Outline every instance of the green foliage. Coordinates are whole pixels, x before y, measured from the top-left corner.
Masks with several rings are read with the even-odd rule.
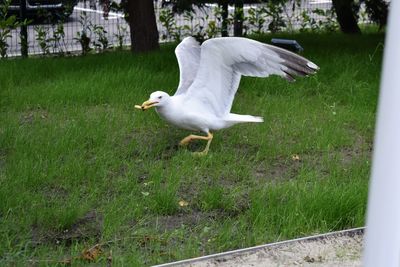
[[[117,31],[114,35],[116,38],[118,42],[118,44],[117,48],[121,50],[122,50],[124,44],[124,40],[127,34],[128,34],[127,27],[121,26],[119,22],[119,20],[117,20]]]
[[[317,28],[317,23],[314,18],[311,17],[306,11],[302,11],[301,13],[301,17],[300,32],[315,31]]]
[[[242,8],[235,9],[233,13],[231,12],[226,22],[228,26],[228,31],[232,29],[235,18],[243,23],[244,35],[251,34],[262,34],[268,32],[274,33],[286,31],[292,32],[296,31],[305,32],[309,31],[314,32],[333,32],[338,30],[338,25],[334,9],[323,9],[305,10],[298,12],[301,7],[301,1],[293,0],[289,3],[282,0],[274,0],[252,6],[244,11]],[[193,7],[184,11],[177,13],[169,7],[163,8],[160,13],[160,20],[165,30],[162,35],[162,39],[175,40],[180,40],[184,36],[188,35],[195,36],[200,40],[215,37],[221,35],[221,31],[223,19],[223,13],[222,6],[216,6],[211,9],[208,7],[205,6],[195,11]],[[206,16],[201,16],[201,12],[202,8],[212,12],[212,14],[206,12]],[[177,22],[180,18],[184,21],[183,26],[177,26]],[[296,22],[300,26],[298,29],[294,26]],[[193,14],[197,14],[197,24]]]
[[[65,33],[64,28],[63,21],[61,21],[57,24],[56,25],[52,25],[53,27],[53,35],[52,39],[53,43],[53,52],[57,50],[57,52],[59,55],[63,55],[64,54],[65,42]]]
[[[213,14],[216,20],[218,28],[221,30],[222,30],[223,18],[223,14],[224,12],[222,6],[215,6],[213,9]],[[227,28],[229,28],[229,26],[232,22],[232,16],[230,19],[229,16],[226,22],[227,24]]]
[[[129,0],[121,0],[117,2],[115,1],[111,1],[111,3],[109,5],[110,11],[119,12],[123,13],[124,14],[124,18],[127,22],[128,20],[129,15],[127,9],[128,11],[127,2]],[[108,1],[110,0],[106,0]]]
[[[300,22],[300,32],[309,31],[323,31],[332,32],[338,29],[335,13],[333,9],[328,10],[318,9],[313,10],[311,15],[308,11],[304,11],[299,15],[294,11],[300,7],[300,1],[292,1],[291,11],[288,10],[287,1],[275,0],[267,3],[255,5],[246,10],[246,14],[240,7],[231,13],[226,21],[228,29],[232,29],[235,18],[243,23],[244,35],[251,34],[260,34],[268,32],[275,33],[283,31],[294,31],[294,22]],[[160,20],[165,30],[162,35],[163,39],[175,40],[179,41],[184,36],[188,35],[195,36],[200,40],[215,37],[220,35],[223,22],[223,11],[221,6],[216,6],[212,8],[212,15],[208,14],[202,17],[200,12],[193,9],[187,9],[181,14],[175,13],[173,9],[166,7],[161,10],[160,15]],[[184,26],[178,26],[176,21],[179,17],[185,21]],[[194,13],[197,14],[199,23],[195,23]]]
[[[66,13],[62,13],[58,12],[55,14],[45,9],[39,9],[36,14],[37,18],[44,22],[44,23],[49,25],[34,25],[35,38],[38,43],[42,53],[42,55],[47,55],[51,53],[60,55],[64,55],[65,45],[65,37],[64,24],[66,19],[66,15],[69,7],[66,8]]]
[[[367,11],[369,17],[374,23],[378,24],[380,29],[387,25],[387,21],[389,5],[389,2],[388,2],[384,0],[364,0],[363,2],[365,3],[366,7],[366,13]]]
[[[39,25],[41,26],[36,26],[35,25],[34,30],[36,33],[36,39],[38,42],[43,54],[45,55],[50,53],[50,43],[52,40],[49,36],[49,29],[44,27],[43,25]]]
[[[211,33],[211,31],[207,31],[207,22],[209,22],[209,18],[207,14],[206,17],[198,17],[196,18],[195,15],[194,11],[189,10],[185,10],[187,11],[184,11],[183,16],[185,23],[186,24],[182,26],[182,34],[184,35],[188,35],[193,36],[200,41],[202,41],[206,38],[207,32]],[[196,19],[199,22],[195,23]]]
[[[260,6],[262,7],[258,7],[254,8],[254,7],[249,8],[248,13],[248,18],[247,20],[250,25],[250,27],[254,29],[252,32],[256,34],[259,34],[264,32],[263,28],[266,21],[267,13],[266,7],[264,6]]]
[[[85,12],[81,12],[79,22],[82,28],[81,30],[77,32],[77,37],[73,39],[77,41],[78,41],[81,46],[81,51],[82,55],[86,55],[91,49],[90,45],[93,26],[93,25],[90,20],[89,20],[86,12],[84,11]]]
[[[176,20],[176,16],[179,16],[169,8],[164,8],[160,10],[159,20],[161,24],[165,30],[162,30],[161,37],[162,39],[180,41],[183,36],[193,36],[202,41],[208,38],[212,38],[218,36],[221,32],[221,27],[222,21],[221,10],[218,6],[213,9],[214,12],[215,20],[210,20],[208,13],[203,17],[198,18],[195,23],[195,14],[193,10],[185,10],[182,14],[182,18],[185,22],[183,26],[178,26]]]
[[[332,8],[327,10],[318,9],[314,9],[312,12],[317,15],[321,16],[325,19],[323,21],[319,20],[317,24],[317,29],[320,30],[328,32],[332,32],[337,31],[339,27],[336,19],[336,15],[334,10],[332,6]]]
[[[282,30],[286,27],[286,23],[284,22],[283,13],[283,9],[286,2],[278,1],[271,1],[266,4],[255,7],[251,7],[248,11],[248,16],[246,21],[245,19],[245,23],[248,22],[249,24],[249,29],[254,29],[250,32],[257,34],[265,33],[266,32],[264,28],[266,23],[268,22],[267,29],[270,32],[274,33],[278,32]]]
[[[285,5],[286,1],[280,1],[282,0],[278,1],[271,1],[267,3],[265,11],[271,20],[269,24],[268,25],[268,29],[271,33],[275,33],[281,31],[286,25],[283,18],[283,9]]]
[[[100,51],[103,50],[103,51],[107,49],[109,47],[109,43],[106,33],[107,35],[107,31],[103,28],[105,27],[98,25],[94,25],[92,30],[95,35],[96,38],[95,39],[93,42],[94,47],[98,50]]]
[[[181,37],[182,28],[176,24],[175,18],[175,14],[171,9],[167,8],[160,9],[160,13],[159,18],[160,22],[165,29],[166,31],[161,35],[162,39],[171,39],[179,41]]]
[[[308,12],[304,11],[301,14],[301,19],[300,32],[305,32],[309,31],[314,32],[318,32],[322,31],[327,32],[332,32],[337,31],[339,27],[336,19],[336,15],[333,8],[328,10],[317,9],[313,10],[312,13],[322,17],[325,19],[323,20],[317,20],[309,15]]]
[[[230,18],[233,22],[234,32],[235,30],[235,23],[241,24],[242,28],[242,35],[245,36],[247,35],[248,28],[246,25],[247,20],[247,16],[245,16],[244,9],[241,7],[235,6],[234,12],[232,13]],[[235,33],[234,34],[235,36]]]
[[[205,32],[208,37],[211,38],[218,37],[216,36],[220,33],[220,29],[217,25],[217,22],[214,20],[210,20],[212,21],[208,21],[207,27]]]
[[[387,20],[390,1],[382,0],[360,0],[356,1],[350,1],[352,11],[355,17],[359,22],[364,23],[369,23],[373,22],[379,26],[379,30],[386,26]],[[364,8],[362,8],[364,4]]]
[[[21,23],[17,21],[16,16],[14,15],[9,16],[8,14],[8,10],[10,3],[11,5],[11,0],[5,0],[0,6],[0,57],[3,58],[7,57],[7,51],[9,46],[7,42],[7,39],[11,38],[11,30],[15,29],[21,25]]]

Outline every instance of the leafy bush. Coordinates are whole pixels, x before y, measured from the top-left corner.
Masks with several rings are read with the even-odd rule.
[[[52,40],[53,39],[49,37],[49,29],[44,27],[43,25],[39,25],[41,26],[36,26],[35,25],[34,30],[36,33],[36,39],[38,42],[43,54],[45,54],[45,55],[50,53],[50,43]]]
[[[279,32],[280,31],[284,28],[286,27],[286,23],[284,22],[282,14],[283,14],[283,8],[285,4],[285,1],[272,1],[267,3],[266,10],[267,15],[271,18],[271,22],[268,25],[268,30],[273,33]]]
[[[53,25],[53,36],[52,40],[53,42],[53,51],[54,53],[57,49],[59,55],[63,55],[64,54],[65,40],[65,33],[64,28],[63,21],[60,21],[57,25]]]
[[[123,48],[125,36],[127,35],[128,31],[127,32],[127,27],[122,26],[119,24],[119,20],[117,20],[117,33],[114,34],[118,42],[118,46],[117,47],[118,49],[122,49]]]
[[[174,11],[173,13],[172,10],[168,8],[164,8],[160,10],[160,14],[159,17],[160,22],[165,29],[165,30],[166,31],[161,34],[162,39],[171,39],[180,40],[181,34],[181,28],[176,24]]]
[[[265,32],[263,30],[264,24],[266,21],[267,14],[265,6],[261,6],[256,8],[252,7],[248,10],[248,18],[247,20],[250,26],[250,28],[253,28],[252,32],[258,34]]]
[[[7,53],[9,45],[8,46],[7,39],[8,39],[12,37],[10,32],[20,26],[21,23],[18,22],[15,15],[9,16],[8,13],[8,9],[11,2],[11,0],[6,0],[0,8],[0,54],[1,58],[3,58],[7,57]]]
[[[81,31],[77,31],[77,38],[73,38],[78,41],[81,46],[82,54],[83,55],[87,54],[91,49],[90,46],[92,30],[93,26],[91,22],[88,20],[87,13],[85,12],[81,12],[79,22],[82,27]]]
[[[183,36],[193,36],[197,39],[201,41],[207,38],[212,38],[218,36],[221,32],[222,17],[219,6],[213,9],[215,19],[210,19],[210,17],[207,13],[204,17],[195,17],[196,14],[194,10],[187,10],[183,12],[181,16],[184,22],[184,26],[179,26],[176,21],[177,14],[173,12],[172,8],[161,8],[159,16],[159,20],[163,28],[161,31],[161,38],[165,40],[171,40],[180,41]]]
[[[301,14],[301,19],[300,31],[303,32],[311,31],[315,32],[320,31],[332,32],[337,30],[338,28],[338,24],[336,19],[336,15],[333,9],[333,8],[328,10],[316,9],[314,9],[311,13],[324,18],[324,20],[317,20],[309,15],[305,10]]]
[[[94,25],[93,28],[93,33],[95,34],[96,38],[93,42],[94,47],[98,50],[105,50],[108,48],[109,44],[109,42],[107,36],[106,37],[107,32],[104,28],[103,26],[98,25]]]
[[[370,19],[375,23],[379,25],[379,29],[383,28],[387,23],[388,12],[389,6],[388,2],[384,0],[364,0],[366,7],[366,12],[367,12]]]

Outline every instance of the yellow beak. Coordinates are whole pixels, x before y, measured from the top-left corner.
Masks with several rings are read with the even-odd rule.
[[[143,102],[143,103],[140,108],[144,111],[154,106],[154,105],[158,103],[157,101],[151,101],[150,100]]]

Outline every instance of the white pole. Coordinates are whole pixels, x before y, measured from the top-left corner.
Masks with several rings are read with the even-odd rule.
[[[364,267],[400,267],[400,18],[400,0],[393,0],[391,4],[389,16],[389,20],[385,44],[383,71],[381,77],[381,88],[378,107],[377,121],[372,166],[372,173],[370,185],[367,218],[367,225],[365,247],[363,258]]]

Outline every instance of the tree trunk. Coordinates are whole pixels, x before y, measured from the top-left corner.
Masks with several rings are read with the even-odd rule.
[[[357,34],[361,33],[360,29],[357,23],[357,19],[352,9],[352,0],[333,0],[332,2],[336,13],[338,22],[343,33],[352,34]]]
[[[159,47],[159,37],[157,27],[155,14],[154,9],[153,0],[128,0],[127,5],[129,17],[128,18],[130,27],[131,43],[131,48],[132,52],[145,52],[158,49]]]
[[[243,34],[243,16],[244,18],[243,9],[243,0],[236,0],[235,2],[234,21],[234,36],[242,36]]]

